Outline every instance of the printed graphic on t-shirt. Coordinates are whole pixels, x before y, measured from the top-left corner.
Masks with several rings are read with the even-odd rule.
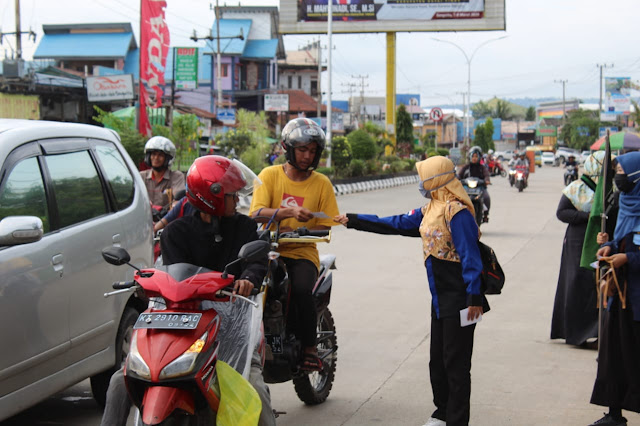
[[[282,201],[280,206],[281,208],[294,207],[300,207],[303,205],[304,199],[303,197],[298,197],[285,193],[284,192]]]

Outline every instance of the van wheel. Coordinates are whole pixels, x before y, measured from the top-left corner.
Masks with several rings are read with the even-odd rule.
[[[94,398],[101,407],[105,406],[107,391],[111,377],[116,370],[120,368],[128,353],[129,353],[133,328],[139,314],[133,307],[126,307],[123,313],[117,333],[116,340],[116,357],[114,367],[95,375],[90,378],[91,388]]]

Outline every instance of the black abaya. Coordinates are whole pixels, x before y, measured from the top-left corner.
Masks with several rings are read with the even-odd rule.
[[[559,220],[568,224],[564,239],[559,276],[554,304],[551,328],[551,339],[565,338],[567,344],[580,345],[586,342],[590,338],[596,338],[598,334],[598,317],[596,287],[594,272],[580,267],[580,262],[585,234],[590,213],[577,210],[568,198],[563,194],[556,213]]]

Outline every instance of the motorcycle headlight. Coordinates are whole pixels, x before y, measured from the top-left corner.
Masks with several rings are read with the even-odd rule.
[[[167,379],[182,376],[191,373],[193,370],[198,356],[201,352],[207,340],[208,332],[205,332],[202,336],[193,343],[190,348],[160,371],[159,379]]]
[[[470,180],[466,183],[468,183],[469,188],[476,188],[478,184],[478,181],[474,180]]]
[[[127,362],[127,370],[132,372],[142,378],[149,379],[151,378],[150,370],[148,366],[140,354],[137,347],[137,332],[133,332],[130,348],[130,351],[128,355]]]
[[[511,175],[515,175],[516,173],[516,171],[514,170],[509,170],[509,174]]]

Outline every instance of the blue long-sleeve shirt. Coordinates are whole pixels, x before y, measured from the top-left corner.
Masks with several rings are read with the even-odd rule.
[[[449,261],[430,256],[425,260],[425,264],[432,300],[433,314],[438,318],[457,315],[460,310],[468,306],[483,306],[484,310],[488,311],[489,307],[481,290],[481,281],[482,263],[477,243],[478,229],[472,214],[467,210],[462,210],[452,218],[450,226],[453,243],[460,257],[460,262]],[[418,208],[404,214],[385,217],[381,218],[375,215],[347,214],[349,220],[346,227],[381,234],[400,235],[415,237],[420,237],[419,228],[423,218],[422,210]]]

